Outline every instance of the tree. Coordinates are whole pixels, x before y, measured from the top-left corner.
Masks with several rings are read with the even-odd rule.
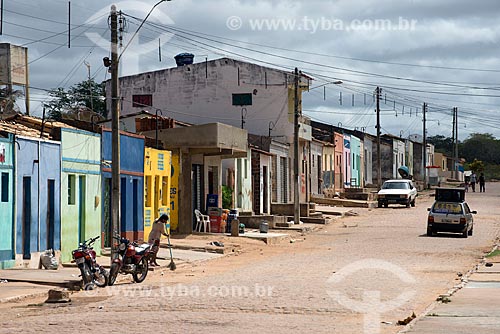
[[[453,156],[454,149],[453,146],[453,139],[442,135],[435,135],[437,136],[432,136],[427,138],[427,142],[428,142],[434,145],[437,152],[442,153],[448,156]]]
[[[478,158],[486,163],[500,164],[500,142],[494,136],[490,134],[486,134],[472,133],[460,146],[460,152],[463,157],[468,161],[473,161]]]
[[[469,169],[475,172],[483,172],[485,168],[483,161],[482,161],[475,159],[473,162],[468,165]]]
[[[18,97],[22,96],[22,92],[18,90],[14,90],[9,85],[3,88],[0,88],[0,113],[6,114],[13,113],[18,113],[20,110],[16,103]]]
[[[106,118],[107,114],[105,100],[105,88],[104,83],[97,83],[93,80],[87,80],[70,87],[67,91],[63,88],[52,89],[48,94],[53,98],[48,102],[43,104],[44,107],[48,109],[48,117],[55,120],[60,120],[65,116],[77,115],[79,113],[83,111],[91,111]]]

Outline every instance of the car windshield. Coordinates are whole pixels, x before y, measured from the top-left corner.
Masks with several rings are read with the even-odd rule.
[[[432,213],[452,214],[461,214],[463,213],[462,206],[458,203],[442,202],[438,202],[433,205]]]
[[[409,184],[406,182],[385,182],[382,187],[382,189],[409,189]]]

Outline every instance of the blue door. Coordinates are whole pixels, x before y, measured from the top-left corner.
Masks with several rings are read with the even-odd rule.
[[[23,220],[22,224],[23,228],[23,236],[22,240],[23,246],[23,259],[30,259],[31,257],[30,239],[31,229],[31,177],[23,177],[23,213],[22,218]]]

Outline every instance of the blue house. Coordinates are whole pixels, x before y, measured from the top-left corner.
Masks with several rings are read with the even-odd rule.
[[[361,142],[359,138],[351,134],[350,139],[350,144],[351,166],[351,170],[350,187],[363,187],[363,179],[361,173],[362,170],[361,165]]]
[[[61,172],[60,143],[37,138],[16,136],[16,248],[16,259],[25,266],[38,267],[40,252],[49,249],[60,251],[60,233],[61,229],[60,222],[60,188]]]
[[[3,269],[13,267],[15,263],[14,258],[14,184],[14,152],[13,148],[14,142],[14,135],[7,133],[4,134],[0,133],[0,269]]]
[[[145,146],[144,137],[126,132],[120,132],[120,177],[121,209],[120,213],[121,221],[120,223],[122,236],[132,240],[144,239],[144,156]],[[112,240],[111,220],[112,216],[111,212],[112,190],[111,182],[112,174],[112,132],[108,129],[103,129],[102,134],[102,154],[103,162],[102,167],[103,215],[102,219],[103,223],[103,233],[104,247],[110,247]]]

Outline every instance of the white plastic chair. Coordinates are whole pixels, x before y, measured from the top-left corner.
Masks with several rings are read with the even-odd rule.
[[[209,216],[205,215],[204,215],[197,209],[195,209],[194,212],[196,217],[197,223],[195,229],[195,231],[202,232],[202,228],[204,233],[210,232],[210,220]]]

